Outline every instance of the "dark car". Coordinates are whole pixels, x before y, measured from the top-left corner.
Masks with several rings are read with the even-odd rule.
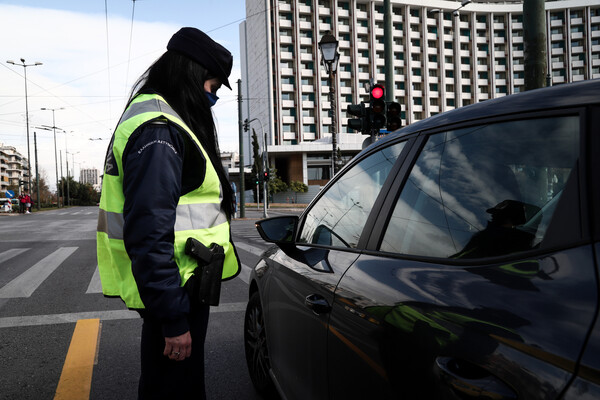
[[[268,396],[278,392],[284,399],[600,399],[600,349],[598,257],[600,249],[600,79],[525,92],[460,108],[413,124],[383,138],[359,154],[327,186],[301,215],[260,220],[256,225],[264,240],[278,244],[262,255],[251,276],[245,322],[245,348],[250,374],[257,391]]]

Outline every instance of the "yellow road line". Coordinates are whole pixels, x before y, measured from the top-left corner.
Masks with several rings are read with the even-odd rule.
[[[100,319],[87,319],[77,321],[68,352],[65,361],[54,399],[57,400],[88,400],[90,394],[93,368],[96,355],[100,325]]]

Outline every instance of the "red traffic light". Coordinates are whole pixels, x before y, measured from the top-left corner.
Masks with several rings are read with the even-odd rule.
[[[384,88],[382,85],[378,84],[375,84],[371,90],[371,94],[372,98],[376,99],[380,99],[383,98],[384,94]]]

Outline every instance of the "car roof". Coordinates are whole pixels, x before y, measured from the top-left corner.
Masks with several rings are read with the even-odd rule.
[[[445,125],[491,117],[497,117],[509,114],[538,111],[550,109],[573,107],[591,104],[600,104],[600,79],[594,79],[533,90],[489,100],[466,106],[439,114],[414,123],[388,135],[383,139],[375,143],[374,147],[378,147],[391,140],[417,132],[440,127]]]

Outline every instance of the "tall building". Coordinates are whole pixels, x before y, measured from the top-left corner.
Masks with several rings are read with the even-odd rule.
[[[100,191],[100,183],[98,170],[95,168],[91,168],[87,169],[80,169],[80,183],[87,184],[91,184],[96,191]]]
[[[369,100],[365,86],[371,81],[385,83],[383,0],[246,0],[246,21],[240,25],[242,64],[243,118],[260,119],[267,134],[269,159],[287,181],[300,180],[309,185],[320,185],[330,177],[331,125],[328,75],[322,65],[318,42],[329,31],[339,42],[339,61],[334,81],[338,139],[343,155],[351,155],[360,150],[363,137],[347,129],[346,106]],[[524,90],[524,54],[522,2],[477,2],[461,7],[461,1],[392,0],[394,80],[393,96],[402,106],[402,125],[408,124],[451,109]],[[548,74],[553,84],[596,78],[600,78],[600,5],[597,0],[546,1]],[[244,146],[245,160],[250,160],[250,144],[247,137]]]
[[[27,158],[23,156],[12,146],[5,146],[0,143],[0,192],[5,192],[9,186],[15,187],[19,187],[21,181],[25,181],[28,180],[28,163]]]

